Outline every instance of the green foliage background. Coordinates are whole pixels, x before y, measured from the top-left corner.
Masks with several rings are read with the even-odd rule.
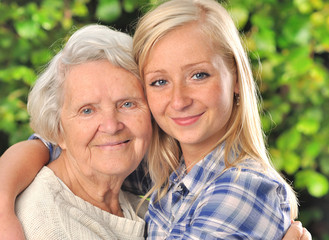
[[[232,14],[244,38],[249,51],[255,74],[263,100],[263,114],[262,118],[264,129],[268,137],[269,149],[274,163],[292,182],[300,197],[301,212],[300,219],[312,233],[314,239],[329,239],[329,180],[329,114],[329,2],[324,0],[231,0],[222,3]],[[42,68],[60,48],[72,31],[88,23],[102,23],[132,34],[138,16],[147,11],[148,7],[157,1],[151,0],[136,1],[132,0],[58,0],[18,1],[0,0],[0,150],[0,154],[10,145],[27,138],[31,133],[28,123],[29,118],[25,108],[28,91]]]

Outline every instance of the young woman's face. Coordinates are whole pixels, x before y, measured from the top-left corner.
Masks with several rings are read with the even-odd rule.
[[[233,103],[233,93],[238,91],[236,81],[222,59],[212,47],[211,43],[208,38],[204,35],[197,24],[189,24],[170,32],[158,41],[150,52],[149,56],[144,67],[144,78],[147,98],[151,112],[159,125],[165,132],[179,141],[184,153],[184,148],[189,146],[207,149],[211,147],[225,134],[227,123],[231,115]]]

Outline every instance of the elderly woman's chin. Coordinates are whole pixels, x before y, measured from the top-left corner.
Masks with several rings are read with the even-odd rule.
[[[145,149],[138,151],[135,150],[132,142],[127,142],[118,146],[101,146],[97,147],[93,150],[94,154],[92,154],[91,160],[94,169],[109,175],[122,175],[123,178],[127,177],[130,173],[134,171],[140,163],[147,149]]]

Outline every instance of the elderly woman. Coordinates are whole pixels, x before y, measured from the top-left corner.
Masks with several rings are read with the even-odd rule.
[[[61,147],[62,151],[60,157],[41,170],[33,182],[18,198],[16,204],[16,212],[22,224],[25,236],[30,239],[144,239],[145,223],[141,216],[137,216],[135,210],[139,201],[138,197],[121,191],[121,186],[125,178],[138,166],[146,151],[152,134],[150,116],[141,84],[137,76],[137,67],[131,56],[132,42],[130,36],[110,29],[104,26],[92,25],[81,29],[74,33],[62,51],[57,54],[37,81],[29,96],[28,105],[33,130],[43,138]]]

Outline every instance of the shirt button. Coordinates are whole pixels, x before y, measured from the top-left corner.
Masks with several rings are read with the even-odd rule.
[[[178,185],[176,189],[177,191],[181,192],[183,189],[181,185]]]

